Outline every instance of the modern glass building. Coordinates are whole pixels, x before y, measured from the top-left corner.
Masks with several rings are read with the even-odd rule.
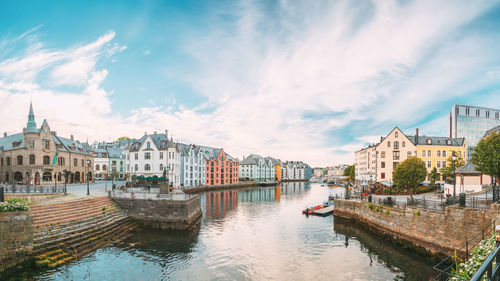
[[[474,148],[482,137],[484,136],[486,132],[496,126],[500,125],[500,110],[496,109],[465,105],[453,105],[449,118],[449,137],[456,138],[464,137],[467,145],[468,146],[467,155],[468,162],[470,162],[471,156],[474,151]]]

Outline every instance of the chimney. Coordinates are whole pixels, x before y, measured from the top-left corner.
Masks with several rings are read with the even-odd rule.
[[[154,131],[154,134],[157,134],[157,131]]]
[[[419,130],[420,129],[416,128],[415,143],[416,146],[418,143]]]
[[[165,135],[168,140],[168,130],[165,130]]]
[[[147,135],[147,132],[146,132],[143,134]]]
[[[4,137],[7,137],[7,132],[4,132]]]
[[[74,136],[72,135],[70,135],[70,139],[73,140],[74,140]]]

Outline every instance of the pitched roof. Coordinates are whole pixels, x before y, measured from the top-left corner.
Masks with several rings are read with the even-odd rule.
[[[408,137],[412,142],[415,145],[436,145],[443,146],[447,145],[452,146],[463,146],[465,141],[465,138],[455,138],[443,137],[429,136],[421,135],[423,136],[418,136],[418,141],[415,136],[408,136]],[[429,142],[430,139],[430,144]]]
[[[21,148],[25,148],[24,138],[24,134],[22,133],[17,133],[19,134],[15,134],[0,138],[0,150],[6,151],[9,150],[17,149]],[[14,146],[14,143],[18,143],[18,145]]]
[[[456,174],[483,174],[479,171],[475,170],[476,166],[475,164],[469,163],[461,167],[456,170]]]
[[[60,151],[67,151],[73,153],[88,155],[90,155],[90,154],[85,148],[83,144],[76,140],[73,140],[58,136],[54,135],[52,135],[54,141],[58,147],[57,149]]]
[[[497,126],[488,130],[483,137],[483,138],[495,133],[500,132],[500,125]]]

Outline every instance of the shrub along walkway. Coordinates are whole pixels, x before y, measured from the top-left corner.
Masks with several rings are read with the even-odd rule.
[[[111,242],[121,241],[131,235],[130,231],[138,226],[117,209],[116,205],[107,197],[95,197],[97,198],[75,200],[64,202],[49,203],[33,205],[30,208],[33,216],[34,232],[34,249],[35,263],[39,266],[53,267],[81,257]]]

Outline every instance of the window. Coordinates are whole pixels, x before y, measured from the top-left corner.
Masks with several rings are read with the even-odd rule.
[[[480,110],[478,109],[476,109],[476,117],[480,117]]]
[[[23,165],[23,158],[20,154],[18,157],[17,155],[17,165]]]
[[[441,162],[439,161],[437,161],[437,168],[440,168],[441,166]]]
[[[29,148],[32,149],[35,147],[35,141],[33,140],[29,140]]]
[[[131,158],[129,156],[131,155],[127,154],[126,157],[127,161],[128,160]]]
[[[65,158],[61,157],[59,157],[58,160],[58,165],[60,166],[64,166],[65,164]]]
[[[422,152],[422,157],[426,157],[426,152],[424,149]]]
[[[385,158],[385,151],[382,151],[381,154],[381,158]]]
[[[74,167],[77,167],[78,165],[78,159],[74,159]]]
[[[95,169],[97,171],[101,170],[100,169],[100,165],[98,164],[96,164]]]
[[[446,157],[446,152],[444,149],[442,152],[442,157]]]
[[[497,119],[498,121],[499,117],[499,112],[495,112],[495,119]]]
[[[163,152],[160,152],[159,157],[159,159],[163,159]]]
[[[446,168],[446,161],[442,161],[442,167],[445,168]]]
[[[150,142],[147,142],[147,149],[148,149],[152,148],[150,146]]]
[[[400,158],[400,152],[398,151],[393,151],[393,160],[399,160]]]
[[[135,171],[138,171],[138,165],[136,163],[134,169],[135,167]]]
[[[149,152],[145,152],[144,155],[144,159],[145,159],[148,160],[146,159],[151,159],[151,153]]]
[[[396,141],[394,143],[394,149],[399,149],[399,143],[400,142]]]
[[[107,170],[107,167],[104,163],[102,166],[102,170],[105,171]]]
[[[1,166],[4,166],[4,159],[2,158],[0,158],[0,162]]]
[[[431,157],[431,150],[428,150],[427,153],[427,157]]]
[[[85,167],[84,163],[85,163],[83,158],[82,160],[81,158],[81,167]]]
[[[486,118],[489,118],[490,116],[490,112],[488,111],[486,111]]]
[[[441,157],[441,151],[438,150],[437,153],[437,157]]]
[[[432,166],[432,161],[427,161],[427,168],[431,168]]]
[[[30,166],[31,165],[35,165],[35,155],[33,154],[32,153],[29,157]]]
[[[385,161],[381,162],[381,168],[385,168],[385,162],[383,162]]]
[[[146,171],[150,171],[150,165],[149,164],[145,164],[144,169]]]
[[[46,140],[45,139],[44,144],[45,149],[50,149],[50,141]]]
[[[391,145],[390,141],[387,142],[387,147],[390,147]]]
[[[138,160],[138,153],[135,153],[135,160]]]
[[[385,179],[385,173],[381,173],[381,179]]]
[[[402,141],[402,147],[405,147],[405,141]]]
[[[393,162],[393,169],[397,168],[395,167],[400,163],[398,162]]]
[[[465,112],[466,110],[466,115],[469,116],[470,114],[470,108],[468,107],[467,106]]]
[[[160,164],[160,171],[163,171],[164,169],[163,164]]]
[[[408,151],[407,154],[407,158],[410,158],[412,156],[411,153],[412,155],[411,151]]]
[[[12,158],[8,157],[6,159],[6,166],[10,166],[11,164],[11,159]]]
[[[397,139],[398,135],[398,132],[394,132],[394,135]]]

